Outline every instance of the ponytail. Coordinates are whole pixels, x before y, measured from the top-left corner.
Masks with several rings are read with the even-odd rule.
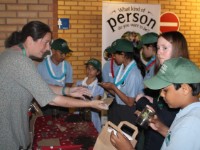
[[[133,47],[133,52],[125,52],[125,57],[132,60],[135,60],[136,63],[138,68],[139,68],[142,75],[144,78],[146,71],[145,70],[145,66],[142,62],[140,56],[140,51],[135,47]]]
[[[4,44],[5,48],[8,48],[18,44],[21,43],[21,32],[16,31],[14,32],[5,40]]]
[[[51,31],[50,27],[46,24],[39,21],[32,21],[23,26],[22,30],[20,32],[16,31],[12,33],[11,34],[7,39],[6,39],[4,44],[6,48],[12,47],[13,46],[17,44],[25,42],[28,36],[32,37],[34,41],[36,41],[41,38],[43,38],[46,34],[47,33],[51,33]]]

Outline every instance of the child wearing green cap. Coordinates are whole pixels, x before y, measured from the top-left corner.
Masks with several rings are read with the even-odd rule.
[[[162,146],[160,150],[200,150],[199,134],[200,136],[200,104],[198,95],[200,94],[200,69],[194,63],[187,59],[179,57],[181,58],[173,58],[165,61],[157,74],[152,78],[143,82],[148,88],[153,89],[161,89],[161,95],[170,108],[180,108],[180,110],[169,129]],[[123,149],[123,150],[131,148],[129,141],[125,140],[123,136],[118,136],[118,139],[113,133],[111,136],[111,142],[115,145],[117,149]],[[150,121],[150,127],[162,134],[163,134],[163,125],[160,121],[156,115]],[[119,137],[122,138],[124,143],[120,142]]]
[[[89,60],[88,60],[86,64],[86,74],[87,74],[85,78],[81,81],[77,81],[76,85],[86,87],[91,91],[92,95],[91,99],[99,100],[103,97],[104,93],[104,89],[98,85],[98,82],[101,82],[101,62],[98,60],[94,58],[93,58]],[[93,109],[91,112],[91,120],[93,123],[98,132],[102,131],[101,130],[101,123],[99,113],[99,111]]]
[[[170,108],[180,108],[179,112],[176,116],[170,128],[162,146],[161,150],[179,150],[183,149],[192,150],[200,150],[199,134],[200,135],[200,104],[198,96],[200,92],[200,69],[193,63],[187,59],[183,58],[174,58],[164,62],[163,66],[160,69],[156,76],[151,79],[144,82],[146,86],[152,89],[161,89],[161,95]],[[163,126],[162,128],[161,124],[155,115],[155,119],[152,119],[151,123],[151,127],[155,130],[162,134]]]
[[[141,41],[141,47],[142,45],[141,52],[141,58],[145,59],[146,63],[145,65],[146,67],[146,71],[145,78],[143,79],[148,79],[152,77],[154,74],[155,67],[156,57],[157,46],[158,34],[157,34],[153,32],[149,32],[151,33],[147,33],[143,35],[142,34]]]
[[[48,83],[53,85],[64,86],[72,87],[73,81],[73,80],[72,76],[73,72],[71,64],[67,61],[65,59],[67,54],[71,53],[73,51],[68,47],[68,43],[64,39],[58,38],[53,41],[51,45],[51,49],[52,55],[47,56],[42,62],[38,64],[38,71],[44,80]]]
[[[69,47],[67,41],[63,40],[65,39],[57,38],[59,39],[55,39],[51,44],[51,54],[53,55],[48,55],[42,62],[38,64],[37,68],[39,73],[44,80],[49,84],[58,86],[63,87],[67,87],[71,88],[73,83],[73,72],[71,64],[66,60],[65,59],[67,54],[71,53],[72,51]],[[53,110],[57,109],[57,112],[62,113],[67,113],[68,111],[66,108],[58,107],[48,105],[42,108],[43,115],[51,115]]]
[[[115,98],[109,110],[108,120],[112,122],[117,125],[122,121],[126,120],[134,124],[135,124],[135,118],[136,117],[129,115],[134,113],[136,109],[134,104],[135,100],[135,97],[139,94],[143,93],[143,87],[144,89],[143,80],[143,76],[145,73],[145,69],[142,63],[139,58],[139,52],[137,56],[137,54],[135,54],[139,51],[136,50],[131,42],[125,39],[118,39],[113,42],[111,46],[110,53],[114,54],[114,58],[116,62],[120,67],[116,74],[114,78],[114,82],[113,83],[109,82],[102,82],[100,85],[105,89],[111,93]]]
[[[189,53],[186,39],[182,33],[177,31],[171,31],[169,32],[165,32],[159,35],[157,43],[157,51],[155,67],[155,74],[156,74],[161,66],[164,62],[165,61],[171,58],[179,58],[177,57],[189,58]],[[146,96],[141,97],[136,103],[136,106],[138,110],[142,110],[146,104],[151,105],[155,110],[160,120],[166,125],[165,129],[169,128],[179,110],[180,109],[175,109],[169,108],[167,104],[164,101],[162,97],[158,98],[160,94],[160,90],[152,90],[148,88],[145,88],[144,94],[153,97],[152,101],[149,101],[146,97]],[[160,150],[161,147],[164,140],[164,136],[163,136],[156,131],[150,128],[147,128],[144,133],[145,137],[144,144],[144,150]]]

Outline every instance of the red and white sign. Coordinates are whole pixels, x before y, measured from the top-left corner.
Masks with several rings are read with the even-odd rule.
[[[180,30],[179,29],[179,25],[180,25],[179,19],[177,15],[171,12],[165,12],[167,13],[163,13],[160,17],[160,32],[176,31]]]

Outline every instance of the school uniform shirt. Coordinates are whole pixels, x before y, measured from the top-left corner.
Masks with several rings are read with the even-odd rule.
[[[49,84],[60,86],[65,86],[66,83],[73,83],[73,76],[72,78],[73,72],[72,67],[70,63],[67,61],[65,61],[65,60],[57,65],[54,64],[50,58],[51,57],[46,57],[42,62],[38,64],[38,71],[39,73],[45,81]]]
[[[146,102],[142,104],[144,106],[149,105],[153,107],[158,117],[161,121],[162,122],[168,127],[170,127],[172,123],[180,109],[169,108],[167,104],[165,102],[161,96],[158,100],[160,90],[158,90],[158,94],[153,95],[156,96],[156,95],[158,96],[154,98],[153,103],[154,104],[147,102],[149,103],[146,103]],[[165,139],[161,134],[149,127],[144,133],[145,138],[144,145],[144,150],[160,150],[162,146],[164,139]],[[144,100],[139,100],[139,102],[142,101]],[[137,104],[136,102],[136,108],[137,106],[138,102]],[[153,91],[152,89],[151,91]],[[150,90],[149,91],[150,93]]]
[[[143,82],[143,78],[140,71],[135,63],[135,66],[131,69],[123,83],[121,84],[119,89],[126,95],[129,97],[136,97],[138,94],[143,93],[144,86]],[[115,94],[115,97],[117,104],[123,105],[127,105],[117,96],[119,95]],[[123,75],[123,72],[122,73]]]
[[[155,65],[151,66],[147,71],[146,69],[146,73],[144,79],[144,80],[152,78],[154,75]]]
[[[115,74],[112,74],[111,69],[111,60],[108,60],[104,65],[102,70],[102,74],[103,82],[109,82],[113,83],[114,79],[114,77],[116,74],[116,73],[120,66],[118,66],[115,62],[114,60],[113,63],[113,73]]]
[[[143,78],[140,71],[137,66],[135,61],[133,61],[128,64],[124,70],[124,65],[121,65],[119,70],[116,75],[116,78],[114,79],[114,83],[117,87],[122,92],[127,96],[130,97],[135,98],[138,94],[143,93],[144,86],[143,82]],[[136,116],[134,113],[136,109],[135,105],[131,106],[131,107],[125,104],[116,93],[115,96],[115,102],[114,100],[109,110],[108,120],[112,122],[117,125],[122,121],[127,121],[133,124],[135,124]],[[132,114],[134,115],[129,115]]]
[[[37,101],[41,107],[46,105],[56,97],[55,93],[51,90],[44,80],[43,81],[41,77],[38,73],[34,63],[31,59],[26,56],[24,56],[21,52],[17,51],[13,48],[9,49],[11,50],[7,49],[1,53],[0,58],[0,85],[1,83],[0,90],[0,95],[1,99],[0,104],[0,150],[18,150],[21,145],[25,150],[30,143],[29,124],[29,118],[27,113],[33,97],[38,100]]]
[[[92,83],[90,85],[86,85],[86,83],[85,83],[87,79],[87,76],[85,79],[81,81],[77,81],[77,84],[75,85],[80,86],[86,86],[91,92],[93,97],[99,96],[103,97],[104,93],[104,89],[96,83],[98,83],[98,80],[97,79]],[[92,109],[91,114],[91,120],[93,123],[98,132],[102,131],[101,130],[101,122],[98,110]]]
[[[172,124],[164,141],[161,149],[164,150],[199,150],[200,148],[199,136],[200,134],[200,102],[195,102],[180,110],[178,114],[176,115],[175,119]]]

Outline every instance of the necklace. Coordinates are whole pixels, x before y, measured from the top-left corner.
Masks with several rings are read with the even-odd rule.
[[[121,65],[119,70],[118,70],[116,78],[114,78],[114,83],[118,88],[119,90],[121,87],[121,86],[124,82],[131,70],[133,68],[136,66],[136,62],[134,61],[135,60],[131,61],[125,69],[123,73],[124,65],[124,64]]]
[[[21,42],[20,44],[17,45],[21,48],[23,55],[24,56],[26,56],[26,51],[23,45],[22,44]]]
[[[47,56],[47,58],[45,60],[48,72],[51,77],[57,81],[60,82],[64,83],[65,76],[66,74],[66,69],[67,71],[66,67],[67,68],[65,61],[62,62],[62,72],[61,76],[57,77],[53,69],[52,64],[50,58],[50,56]]]

